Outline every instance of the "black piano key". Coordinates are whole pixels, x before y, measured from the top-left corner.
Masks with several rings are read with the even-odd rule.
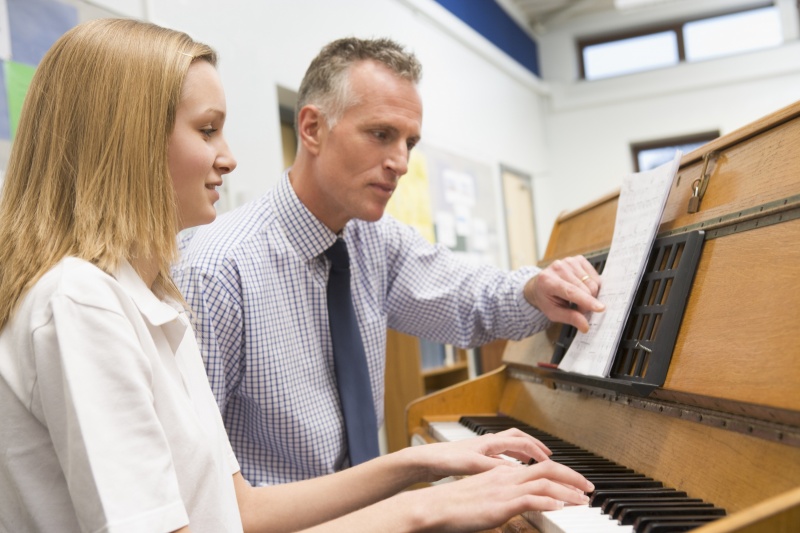
[[[724,516],[724,510],[716,507],[640,507],[636,508],[629,508],[623,510],[618,519],[621,525],[633,525],[636,520],[641,517],[682,517],[690,519],[694,516]]]
[[[619,503],[609,509],[608,513],[613,519],[617,520],[621,519],[626,509],[635,509],[647,507],[654,508],[672,507],[691,508],[710,508],[714,506],[699,499],[690,499],[686,498],[678,501],[670,501],[656,500]]]
[[[604,466],[622,466],[594,456],[566,456],[555,453],[550,456],[550,459],[573,468],[577,467]]]
[[[558,462],[571,467],[585,465],[587,466],[594,465],[622,466],[617,463],[601,458],[594,458],[590,457],[584,458],[557,457]],[[557,460],[554,457],[553,461]]]
[[[624,466],[605,459],[594,456],[566,456],[556,453],[549,456],[549,459],[571,467],[572,468],[586,466],[586,467],[593,466],[611,466],[624,467]]]
[[[552,445],[547,443],[542,443],[549,448],[553,455],[553,456],[564,457],[584,458],[599,457],[594,454],[588,451],[575,448],[566,448]]]
[[[458,421],[473,431],[477,433],[480,428],[486,425],[488,425],[503,419],[498,417],[478,416],[462,416]],[[512,422],[508,419],[504,419],[506,423],[511,424]]]
[[[634,473],[633,469],[629,469],[622,466],[612,465],[588,465],[573,467],[572,468],[582,474],[599,473]]]
[[[604,459],[588,451],[577,450],[573,449],[561,449],[557,447],[552,447],[548,446],[553,453],[552,455],[553,457],[568,458],[575,459],[575,460],[595,458],[600,459]]]
[[[474,431],[480,436],[490,434],[498,433],[503,431],[509,429],[508,427],[480,427]]]
[[[627,497],[613,497],[606,499],[601,508],[604,513],[614,515],[616,510],[622,505],[639,503],[644,505],[652,502],[656,502],[660,504],[663,502],[679,502],[683,501],[692,502],[702,502],[702,500],[693,498],[688,498],[684,492],[673,491],[672,493],[657,496]]]
[[[521,431],[537,438],[547,437],[558,438],[551,434],[537,428],[531,426],[521,425],[516,427]]]
[[[552,455],[560,458],[558,459],[565,462],[569,461],[574,463],[587,462],[615,464],[617,464],[610,460],[591,453],[576,453],[564,452],[556,450]]]
[[[625,479],[594,481],[592,482],[595,487],[595,490],[601,489],[618,488],[642,488],[647,487],[658,488],[663,487],[662,483],[656,480],[645,478],[646,479],[626,480]]]
[[[561,442],[556,441],[549,439],[538,439],[538,440],[549,447],[553,451],[558,451],[562,453],[566,453],[573,452],[577,454],[590,454],[595,455],[590,452],[578,446]]]
[[[616,497],[638,497],[638,496],[654,498],[665,496],[686,495],[686,493],[681,491],[677,491],[673,488],[619,488],[617,489],[597,489],[591,494],[589,505],[596,507],[602,507],[608,499]]]
[[[517,421],[504,417],[478,416],[467,416],[459,418],[461,423],[473,431],[478,433],[481,427],[486,427],[502,425],[507,429],[521,424]]]
[[[674,533],[689,531],[693,530],[719,518],[719,516],[712,516],[710,517],[692,517],[688,519],[686,517],[676,518],[672,520],[661,517],[647,517],[638,519],[634,524],[634,529],[636,533]]]
[[[479,436],[489,434],[499,433],[506,430],[514,426],[507,427],[503,426],[485,426],[477,429],[476,432]]]
[[[590,474],[585,477],[591,481],[598,480],[596,481],[613,480],[621,480],[625,479],[632,480],[653,479],[638,473],[625,473],[605,472],[607,473],[599,472],[601,473]]]

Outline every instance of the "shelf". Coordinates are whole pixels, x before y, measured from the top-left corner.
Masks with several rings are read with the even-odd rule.
[[[451,352],[444,360],[454,359],[452,364],[421,369],[421,346],[418,338],[390,329],[387,334],[386,379],[385,401],[384,405],[387,448],[390,453],[408,446],[409,442],[406,432],[405,412],[409,403],[423,396],[451,386],[469,379],[470,369],[466,351],[452,347],[447,347]]]
[[[424,379],[425,378],[447,374],[464,370],[468,369],[468,365],[466,361],[459,361],[450,365],[446,365],[427,369],[422,369],[421,373]]]

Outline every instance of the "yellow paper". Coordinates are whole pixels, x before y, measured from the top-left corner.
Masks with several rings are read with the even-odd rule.
[[[412,151],[408,166],[408,172],[400,180],[399,184],[387,206],[386,212],[395,218],[417,229],[423,237],[432,243],[436,243],[433,219],[427,166],[424,154],[417,149]]]

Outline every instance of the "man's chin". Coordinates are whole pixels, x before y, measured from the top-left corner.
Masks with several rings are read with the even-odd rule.
[[[360,214],[359,219],[368,222],[375,222],[379,220],[384,216],[385,212],[385,205],[381,207],[369,210]]]

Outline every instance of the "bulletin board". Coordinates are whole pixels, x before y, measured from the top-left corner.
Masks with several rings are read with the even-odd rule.
[[[25,96],[36,68],[46,52],[58,38],[71,28],[81,22],[95,18],[119,16],[117,14],[79,0],[0,0],[0,186],[7,165],[14,136]]]
[[[414,227],[430,241],[442,244],[469,261],[502,267],[500,240],[495,188],[492,170],[489,165],[422,142],[413,150],[409,163],[409,171],[401,180],[399,185],[387,207],[387,213]]]

